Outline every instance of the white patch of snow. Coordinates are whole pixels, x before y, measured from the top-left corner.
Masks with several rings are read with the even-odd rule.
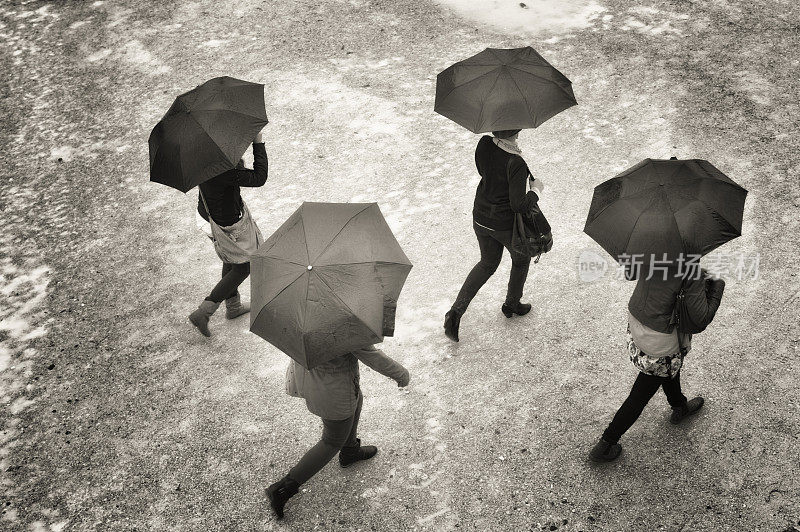
[[[487,0],[479,3],[474,0],[435,0],[440,4],[450,8],[460,15],[476,22],[488,24],[505,31],[527,33],[560,33],[589,27],[600,14],[607,10],[595,0],[533,0],[521,3],[517,0]]]

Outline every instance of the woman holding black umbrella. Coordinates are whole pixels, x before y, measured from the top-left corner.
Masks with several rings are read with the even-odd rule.
[[[455,342],[459,341],[460,320],[471,301],[496,270],[502,259],[503,248],[509,249],[512,265],[505,302],[502,306],[502,313],[509,318],[516,314],[522,316],[530,311],[532,305],[521,302],[524,284],[526,280],[531,258],[511,250],[511,239],[515,213],[526,213],[539,199],[544,187],[542,181],[531,176],[517,143],[520,130],[493,131],[493,137],[483,136],[476,147],[475,160],[481,179],[476,192],[473,209],[473,229],[477,238],[481,256],[480,260],[469,273],[450,310],[446,313],[444,327],[446,335]],[[531,190],[527,190],[529,181]]]
[[[670,326],[678,293],[683,285],[688,313],[695,322],[707,324],[712,321],[721,301],[725,284],[723,279],[714,279],[704,269],[699,276],[695,270],[688,270],[683,277],[665,274],[638,276],[638,281],[628,305],[627,347],[631,361],[639,371],[628,397],[619,409],[599,440],[590,452],[590,458],[595,461],[612,461],[621,453],[620,438],[636,421],[651,398],[662,387],[671,409],[670,423],[677,424],[699,410],[704,404],[704,397],[696,397],[688,401],[681,391],[680,372],[684,358],[691,349],[691,334],[684,334]],[[628,278],[636,278],[638,272],[630,271]]]
[[[699,159],[680,160],[674,158],[667,160],[647,159],[595,187],[594,193],[584,231],[624,266],[627,279],[638,279],[628,305],[627,355],[639,372],[628,396],[588,456],[595,461],[613,461],[621,452],[620,437],[631,427],[659,387],[663,388],[672,409],[670,422],[678,423],[701,408],[705,402],[701,396],[688,401],[681,391],[680,374],[685,356],[691,347],[691,333],[702,332],[714,317],[722,297],[725,281],[712,278],[697,266],[701,257],[741,234],[746,191],[707,161]]]
[[[261,187],[267,179],[268,162],[261,132],[268,122],[264,99],[264,85],[221,75],[177,97],[167,112],[152,130],[149,140],[150,180],[186,192],[199,184],[198,215],[199,225],[212,240],[216,251],[223,263],[222,278],[209,295],[189,317],[190,322],[205,336],[211,336],[207,323],[222,301],[226,301],[226,316],[231,319],[249,312],[249,308],[241,303],[237,289],[249,274],[249,258],[263,239],[240,195],[240,186]],[[251,170],[245,168],[241,156],[252,142],[255,167]]]
[[[510,250],[515,213],[527,213],[532,205],[537,202],[543,189],[542,181],[531,177],[516,140],[521,129],[538,127],[548,119],[577,103],[569,80],[530,46],[516,49],[488,48],[471,57],[453,64],[438,74],[434,110],[475,133],[493,132],[493,137],[486,135],[481,138],[475,151],[475,160],[481,180],[476,193],[473,211],[473,227],[480,247],[481,259],[470,272],[445,320],[445,334],[454,341],[458,341],[460,320],[470,302],[498,267],[504,246],[511,253],[512,267],[505,304],[501,308],[506,317],[528,314],[532,306],[520,301],[531,258]],[[532,191],[526,192],[526,185],[530,179]]]
[[[240,187],[262,187],[268,178],[268,162],[262,129],[253,140],[252,148],[254,160],[253,169],[247,169],[242,159],[235,168],[222,173],[200,184],[197,211],[199,217],[198,224],[215,243],[215,247],[222,262],[222,277],[196,310],[189,315],[190,322],[205,336],[212,336],[208,326],[209,320],[224,299],[226,307],[226,319],[233,319],[250,311],[250,306],[241,303],[238,287],[250,274],[250,256],[264,240],[240,195]],[[229,245],[221,245],[220,240],[230,239]],[[212,223],[217,225],[220,230],[214,234]]]

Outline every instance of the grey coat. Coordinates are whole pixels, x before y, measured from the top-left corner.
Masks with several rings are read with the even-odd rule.
[[[408,370],[373,346],[369,346],[348,353],[308,370],[293,360],[289,364],[286,374],[286,393],[292,396],[305,398],[308,411],[324,419],[333,420],[342,420],[351,417],[355,411],[360,392],[359,360],[376,371],[396,381],[400,387],[407,385],[410,379]]]

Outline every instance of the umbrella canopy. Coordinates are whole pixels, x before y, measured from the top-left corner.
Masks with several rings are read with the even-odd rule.
[[[531,47],[514,49],[498,49],[488,48],[474,56],[454,64],[438,74],[434,110],[444,116],[475,133],[514,129],[535,128],[563,110],[577,104],[570,81]]]
[[[584,230],[590,236],[617,260],[639,254],[641,263],[649,263],[651,259],[662,260],[665,252],[668,260],[675,261],[681,257],[702,256],[741,234],[744,204],[748,192],[707,161],[698,159],[684,160],[645,160],[596,187]]]
[[[271,343],[308,369],[354,349],[383,341],[384,333],[384,307],[394,305],[412,266],[392,233],[376,203],[323,203],[306,202],[260,247],[251,260],[251,283],[252,305],[250,330]]]
[[[187,192],[191,188],[217,175],[235,167],[256,135],[268,122],[265,109],[263,84],[253,83],[229,77],[219,77],[210,80],[179,96],[161,120],[153,129],[149,138],[150,180]]]

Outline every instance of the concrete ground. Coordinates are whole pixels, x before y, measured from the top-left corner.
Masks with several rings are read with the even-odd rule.
[[[0,5],[2,92],[0,298],[0,529],[31,531],[116,530],[800,530],[800,363],[798,359],[798,233],[800,10],[791,0],[646,1],[493,2],[484,13],[463,2],[352,0],[273,2],[246,0],[48,2],[7,0]],[[287,357],[248,331],[246,317],[231,323],[215,315],[211,340],[201,337],[185,320],[219,275],[218,261],[206,238],[193,226],[194,191],[186,195],[148,181],[147,135],[177,94],[219,74],[265,83],[270,182],[244,195],[266,235],[305,201],[377,201],[414,266],[399,302],[397,333],[382,346],[413,373],[408,394],[368,369],[363,372],[364,405],[361,438],[382,450],[372,462],[344,471],[330,464],[291,501],[283,524],[274,520],[262,493],[319,437],[320,422],[282,389]],[[748,190],[743,236],[721,248],[728,255],[760,256],[758,276],[731,273],[716,323],[696,339],[682,378],[686,394],[704,394],[707,407],[683,427],[667,423],[668,405],[659,394],[623,440],[624,451],[617,463],[590,465],[585,455],[622,401],[636,375],[622,348],[630,285],[608,274],[593,282],[582,282],[576,265],[582,250],[601,251],[582,231],[594,185],[647,157],[666,158],[706,158]],[[525,291],[535,310],[525,317],[507,320],[499,313],[510,262],[507,258],[464,316],[460,344],[449,343],[440,330],[444,314],[478,253],[470,225],[476,175],[472,156],[477,137],[432,112],[436,72],[485,48],[532,45],[572,80],[579,104],[521,137],[525,159],[547,186],[542,205],[553,226],[555,248],[532,268]]]

